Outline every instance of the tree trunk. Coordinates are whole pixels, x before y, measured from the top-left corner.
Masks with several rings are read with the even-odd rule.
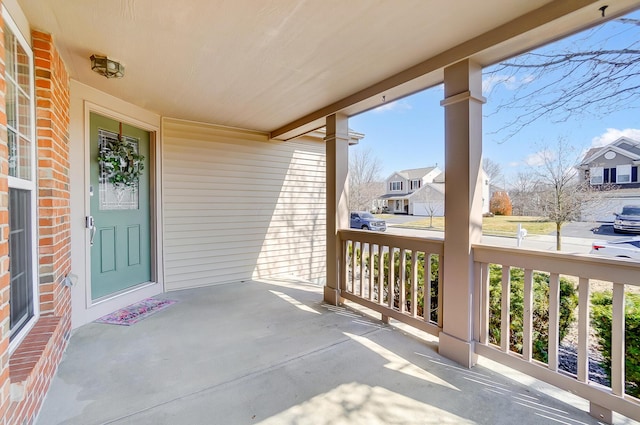
[[[559,251],[561,250],[561,229],[562,223],[558,223],[557,221],[556,226],[556,250]]]

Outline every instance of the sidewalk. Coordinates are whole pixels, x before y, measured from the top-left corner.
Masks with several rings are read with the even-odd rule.
[[[531,249],[551,251],[556,251],[556,237],[548,235],[529,235],[522,240],[520,247],[526,249]],[[386,232],[391,234],[441,239],[445,238],[443,230],[434,230],[405,228],[401,225],[389,224]],[[562,252],[586,254],[591,250],[591,244],[596,238],[584,238],[570,237],[562,236]],[[482,239],[482,243],[492,245],[508,247],[517,247],[517,239],[513,237],[495,236],[483,235]]]

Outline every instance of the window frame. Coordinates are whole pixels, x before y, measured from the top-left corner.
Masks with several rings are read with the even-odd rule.
[[[595,185],[599,185],[604,184],[604,167],[591,167],[590,166],[589,171],[590,184]],[[599,182],[594,182],[594,178],[597,178],[595,177],[599,177]]]
[[[39,281],[37,246],[38,237],[37,216],[37,184],[36,180],[37,166],[37,144],[35,118],[35,103],[34,58],[32,47],[19,28],[3,4],[1,11],[5,26],[5,32],[10,31],[16,41],[21,47],[28,58],[29,81],[29,111],[31,118],[29,125],[30,133],[30,175],[28,179],[12,176],[7,176],[8,188],[25,190],[30,192],[30,205],[31,253],[32,293],[33,299],[31,317],[15,335],[10,331],[9,353],[15,351],[39,318],[40,313],[38,279]],[[5,81],[7,78],[7,70],[5,70]]]
[[[621,184],[628,184],[632,182],[632,168],[631,164],[624,164],[616,166],[616,183]],[[626,177],[624,176],[628,177],[628,180],[622,181],[621,182],[621,177]],[[622,173],[623,169],[624,170],[628,171],[628,173]]]

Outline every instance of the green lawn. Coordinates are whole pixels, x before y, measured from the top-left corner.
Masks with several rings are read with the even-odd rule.
[[[494,217],[483,217],[483,234],[492,235],[508,235],[515,236],[519,222],[526,231],[530,234],[545,235],[555,231],[556,224],[540,217],[510,216],[496,216]],[[429,229],[430,222],[430,218],[426,217],[400,225],[399,227],[415,228],[420,229]],[[444,217],[434,217],[432,228],[438,230],[444,230]]]

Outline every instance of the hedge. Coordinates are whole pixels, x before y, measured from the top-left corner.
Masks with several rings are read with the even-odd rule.
[[[533,358],[544,362],[548,362],[549,318],[549,273],[533,272],[533,319],[532,332]],[[510,349],[515,352],[522,353],[523,339],[524,296],[524,270],[517,268],[510,269],[511,285],[510,310]],[[501,319],[502,267],[497,265],[490,265],[490,303],[489,334],[490,342],[499,345],[501,341]],[[578,304],[578,298],[575,285],[565,278],[560,278],[560,304],[559,333],[560,341],[564,338],[575,318],[574,312]]]
[[[625,369],[626,393],[640,398],[640,294],[625,294]],[[612,292],[595,292],[592,296],[591,323],[595,330],[602,352],[604,360],[602,364],[609,378],[611,377],[611,340],[612,318]]]

